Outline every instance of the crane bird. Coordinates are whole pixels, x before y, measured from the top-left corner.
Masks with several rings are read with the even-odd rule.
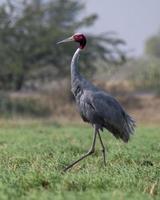
[[[74,41],[79,43],[79,47],[75,52],[72,58],[71,65],[71,90],[75,98],[77,107],[82,118],[85,122],[92,124],[94,128],[92,144],[88,152],[65,168],[64,171],[66,171],[71,168],[80,161],[90,155],[94,153],[95,149],[96,140],[97,136],[98,136],[102,149],[102,153],[103,157],[104,165],[106,165],[105,147],[102,140],[100,133],[103,129],[107,129],[111,133],[118,139],[122,139],[124,142],[128,142],[131,134],[133,134],[135,126],[135,122],[127,112],[123,108],[117,100],[112,96],[108,93],[98,88],[91,83],[87,80],[79,73],[77,65],[78,63],[79,55],[86,45],[86,37],[82,33],[77,33],[72,36],[57,43],[58,44],[67,42]]]

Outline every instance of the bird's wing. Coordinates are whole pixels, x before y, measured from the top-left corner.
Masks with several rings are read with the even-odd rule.
[[[87,97],[86,101],[94,110],[97,115],[102,118],[106,121],[106,120],[111,123],[117,125],[115,124],[119,124],[123,116],[123,113],[124,111],[122,107],[115,98],[114,98],[108,94],[100,91],[96,92],[91,92],[89,96],[88,94]]]
[[[116,99],[110,95],[102,91],[98,91],[94,92],[88,92],[83,96],[85,96],[84,103],[85,101],[88,107],[87,112],[88,115],[93,121],[101,124],[109,130],[117,137],[128,140],[131,133],[133,133],[134,127],[135,125],[133,120],[132,119],[125,111]]]

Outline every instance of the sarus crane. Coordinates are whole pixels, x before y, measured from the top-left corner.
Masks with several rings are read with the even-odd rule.
[[[116,99],[108,93],[98,88],[91,83],[87,80],[80,74],[77,66],[80,53],[85,48],[86,44],[86,39],[85,34],[77,33],[72,36],[57,43],[58,44],[73,41],[79,43],[79,47],[75,52],[72,58],[71,65],[71,90],[75,98],[76,104],[78,108],[79,112],[81,116],[84,121],[90,123],[94,127],[93,138],[92,144],[88,152],[78,159],[66,167],[65,166],[64,172],[71,168],[80,161],[87,157],[95,152],[96,137],[98,137],[102,148],[102,150],[104,165],[106,165],[105,147],[102,140],[100,133],[105,129],[106,129],[111,133],[118,139],[122,139],[125,143],[130,139],[130,135],[134,133],[135,126],[135,122],[132,117],[128,114]]]

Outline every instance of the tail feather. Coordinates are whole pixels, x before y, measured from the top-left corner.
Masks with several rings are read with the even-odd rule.
[[[128,141],[130,138],[130,134],[131,136],[134,132],[136,125],[135,120],[130,116],[126,113],[124,113],[124,119],[122,121],[121,125],[117,127],[114,125],[112,125],[106,121],[104,125],[104,127],[112,133],[117,139],[121,139],[125,142],[129,142]]]
[[[126,113],[125,115],[123,128],[122,131],[123,129],[122,134],[122,139],[124,142],[128,142],[128,141],[130,137],[130,134],[131,136],[134,132],[136,125],[135,120],[130,116]]]

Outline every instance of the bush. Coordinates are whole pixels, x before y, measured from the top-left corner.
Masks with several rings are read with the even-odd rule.
[[[140,60],[134,63],[134,72],[130,77],[133,83],[136,88],[146,90],[150,90],[154,91],[158,93],[160,92],[160,60],[156,59],[152,59],[148,60]]]
[[[0,96],[0,115],[3,116],[8,117],[16,115],[24,116],[41,117],[47,117],[51,115],[51,112],[49,106],[48,106],[45,104],[44,104],[37,99],[31,98],[11,98],[8,94],[4,93],[1,93]]]

